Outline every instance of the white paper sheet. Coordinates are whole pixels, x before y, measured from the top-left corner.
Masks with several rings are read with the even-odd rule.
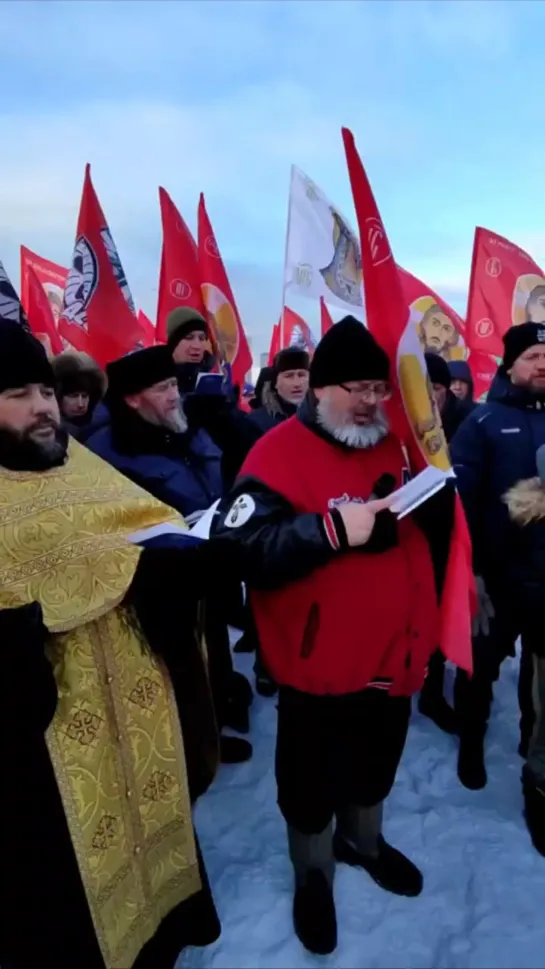
[[[454,478],[455,474],[452,470],[442,471],[430,465],[393,494],[394,500],[391,506],[391,510],[400,520],[434,495],[446,484],[447,480]]]

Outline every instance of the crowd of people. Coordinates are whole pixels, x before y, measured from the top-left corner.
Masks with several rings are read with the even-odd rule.
[[[469,366],[426,353],[430,390],[439,409],[456,477],[410,515],[398,520],[390,509],[393,491],[411,476],[406,450],[387,420],[393,380],[387,355],[364,325],[348,316],[329,329],[312,356],[298,347],[284,348],[260,375],[248,411],[240,409],[236,387],[200,379],[213,370],[205,319],[193,310],[176,309],[168,319],[168,343],[133,352],[109,364],[105,373],[86,355],[69,350],[50,360],[41,344],[17,323],[0,324],[0,658],[5,692],[2,707],[3,808],[1,969],[172,969],[183,946],[214,942],[221,929],[192,821],[192,808],[211,786],[218,763],[233,765],[253,757],[250,734],[253,688],[277,705],[276,782],[294,876],[293,924],[303,947],[316,954],[332,953],[338,942],[333,880],[338,863],[363,869],[383,891],[414,898],[423,891],[423,872],[384,836],[383,811],[404,750],[416,693],[419,710],[441,730],[459,736],[458,777],[467,789],[478,790],[487,784],[485,739],[496,679],[521,638],[519,698],[524,817],[536,852],[545,854],[545,324],[526,322],[505,332],[502,361],[485,403],[475,403]],[[445,661],[438,647],[440,614],[458,490],[471,532],[478,607],[473,622],[473,675],[457,670],[453,708],[444,696]],[[241,629],[240,650],[255,651],[255,685],[234,670],[228,627]],[[216,503],[209,540],[196,539],[189,529]]]

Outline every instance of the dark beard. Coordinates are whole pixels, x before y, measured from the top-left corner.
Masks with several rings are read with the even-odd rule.
[[[39,444],[27,436],[22,436],[6,429],[0,429],[0,465],[12,471],[26,471],[39,472],[49,470],[63,465],[66,459],[69,438],[67,432],[61,428],[56,428],[55,441],[47,444]]]

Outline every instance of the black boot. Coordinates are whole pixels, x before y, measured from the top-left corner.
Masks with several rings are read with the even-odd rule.
[[[305,948],[314,954],[325,955],[332,953],[337,946],[337,924],[333,893],[334,861],[332,839],[332,824],[321,833],[306,835],[288,826],[288,836],[290,855],[294,868],[296,885],[293,906],[293,920],[295,933]]]
[[[443,694],[445,661],[441,653],[437,650],[430,659],[427,676],[420,694],[418,705],[419,712],[430,719],[443,731],[448,734],[454,734],[457,730],[457,723],[454,711],[446,701]]]
[[[540,788],[528,777],[523,777],[523,790],[525,806],[524,811],[527,826],[534,846],[539,853],[545,857],[545,790]]]
[[[293,919],[295,932],[304,947],[309,951],[318,955],[327,955],[332,953],[337,945],[337,926],[335,906],[332,891],[323,872],[318,869],[308,871],[305,883],[296,888],[293,906]]]
[[[223,764],[228,764],[232,765],[246,762],[251,759],[253,751],[252,745],[247,741],[239,738],[223,735],[220,738],[220,762]]]
[[[222,720],[222,726],[229,727],[239,733],[248,734],[250,727],[249,710],[253,700],[253,691],[247,678],[238,672],[234,672],[231,679],[229,691],[224,703],[224,710]]]
[[[278,691],[278,686],[274,680],[263,670],[256,672],[256,691],[261,696],[269,698],[275,696]]]
[[[459,779],[463,786],[470,790],[481,790],[487,785],[487,773],[484,758],[484,734],[480,729],[470,732],[463,732],[460,737],[457,770]]]
[[[334,851],[336,860],[354,867],[363,867],[377,884],[385,890],[394,894],[407,897],[416,897],[422,892],[423,884],[423,875],[414,864],[400,852],[385,841],[382,835],[379,836],[376,857],[362,854],[344,840],[338,830],[334,837]]]

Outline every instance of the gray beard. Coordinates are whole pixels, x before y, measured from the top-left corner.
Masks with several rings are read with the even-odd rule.
[[[188,429],[188,421],[182,407],[177,411],[173,412],[168,419],[164,421],[164,425],[166,428],[174,433],[185,433]]]
[[[378,409],[373,423],[365,426],[350,423],[342,425],[336,425],[331,418],[327,405],[323,400],[317,403],[316,414],[318,423],[331,437],[348,447],[358,449],[365,449],[374,447],[389,434],[389,425],[385,413]]]

